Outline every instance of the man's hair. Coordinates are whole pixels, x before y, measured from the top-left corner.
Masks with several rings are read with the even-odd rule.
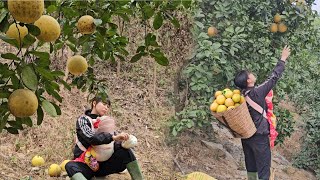
[[[243,70],[239,72],[234,79],[234,84],[241,89],[243,89],[247,88],[248,83],[247,82],[248,77],[250,73],[248,70]]]
[[[93,102],[95,101],[97,105],[100,101],[101,102],[108,105],[110,107],[111,106],[111,102],[109,98],[105,97],[107,98],[105,98],[101,96],[95,96],[91,101],[91,108],[93,108]]]

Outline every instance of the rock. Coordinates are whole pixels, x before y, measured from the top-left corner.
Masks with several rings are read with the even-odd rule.
[[[32,166],[31,171],[39,171],[40,169],[40,167],[33,167]]]
[[[272,160],[279,165],[283,165],[287,166],[292,164],[287,160],[287,159],[277,152],[274,152],[272,155]]]
[[[218,122],[212,122],[211,124],[214,132],[217,137],[217,139],[232,139],[234,138],[232,134],[228,129],[229,128],[227,128],[223,126]]]
[[[297,169],[291,166],[289,166],[284,169],[282,170],[285,172],[290,176],[291,176],[297,172]]]
[[[226,156],[226,152],[221,144],[219,144],[215,143],[202,140],[201,139],[202,144],[203,144],[211,150],[214,151],[214,155],[215,153],[218,157],[225,158]]]
[[[244,159],[244,155],[242,147],[240,140],[236,141],[237,140],[228,140],[224,142],[222,142],[223,147],[227,150],[238,163],[243,163]]]
[[[239,167],[238,166],[238,163],[236,161],[232,156],[232,155],[225,150],[221,144],[219,144],[202,140],[201,139],[202,144],[203,144],[211,150],[213,151],[213,154],[215,154],[217,159],[225,159],[228,163],[229,164],[235,168]]]

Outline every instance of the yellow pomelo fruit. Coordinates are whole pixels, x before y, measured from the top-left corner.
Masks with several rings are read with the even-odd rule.
[[[210,105],[210,109],[213,113],[214,112],[216,111],[219,104],[215,102]]]
[[[236,107],[234,106],[229,106],[227,109],[227,110],[234,109]]]
[[[227,106],[223,105],[219,105],[217,108],[216,112],[223,112],[227,110]]]
[[[228,91],[224,91],[224,96],[227,98],[231,98],[233,96],[233,92],[230,90],[226,90]]]
[[[272,23],[270,26],[270,32],[274,33],[278,31],[278,25],[276,23]]]
[[[280,14],[277,13],[274,17],[274,22],[277,23],[281,21],[281,17]]]
[[[234,103],[232,99],[231,98],[227,98],[225,101],[225,104],[228,108],[230,106],[234,106]]]
[[[208,30],[208,36],[210,37],[214,36],[218,34],[218,30],[214,27],[209,27]]]
[[[241,94],[240,90],[236,89],[232,91],[234,92],[232,93],[237,94]]]
[[[8,0],[8,9],[10,13],[16,21],[22,22],[25,23],[32,23],[39,19],[40,18],[44,11],[44,0]]]
[[[186,180],[218,180],[204,173],[200,172],[193,172],[189,174],[188,174],[186,178]]]
[[[48,170],[48,172],[49,176],[54,177],[59,177],[61,174],[61,167],[57,164],[51,164]]]
[[[87,71],[88,65],[86,60],[83,56],[77,55],[74,56],[70,57],[67,61],[67,67],[69,72],[74,75],[79,75]]]
[[[217,95],[216,102],[220,105],[224,104],[226,99],[224,95],[219,95],[218,97]]]
[[[235,105],[233,106],[237,107],[241,104],[239,103],[235,103]]]
[[[60,26],[56,19],[53,18],[53,17],[46,15],[44,15],[40,17],[34,24],[35,25],[40,29],[40,35],[37,36],[37,40],[38,39],[45,42],[53,42],[57,39],[59,38],[61,30]]]
[[[214,96],[217,97],[217,96],[222,94],[222,91],[216,91]]]
[[[284,23],[280,23],[279,25],[278,23],[278,31],[282,33],[287,31],[287,27]]]
[[[60,167],[62,171],[66,171],[65,166],[70,160],[64,160],[60,165]]]
[[[245,99],[242,95],[240,98],[240,102],[239,103],[241,104],[245,102]]]
[[[241,96],[240,94],[233,94],[232,99],[235,103],[240,102]]]
[[[25,26],[21,26],[18,24],[13,23],[13,24],[10,25],[6,33],[6,34],[8,37],[13,38],[17,40],[19,44],[20,45],[24,38],[28,33],[28,28]],[[19,35],[20,32],[20,37]]]
[[[92,34],[95,30],[94,18],[93,17],[89,15],[84,15],[86,16],[83,16],[79,19],[77,23],[77,27],[80,33],[85,34]]]
[[[36,167],[44,165],[45,162],[44,159],[40,156],[37,155],[33,157],[31,161],[32,165]]]
[[[226,88],[223,90],[223,92],[228,91],[232,91],[228,88]]]
[[[306,5],[306,1],[304,0],[297,0],[296,2],[297,6]]]
[[[214,99],[213,103],[217,103],[216,99],[215,101]]]
[[[17,89],[19,90],[15,90],[9,97],[8,100],[8,104],[10,112],[16,117],[28,117],[32,115],[37,111],[38,105],[38,100],[36,96],[31,90],[25,89]]]

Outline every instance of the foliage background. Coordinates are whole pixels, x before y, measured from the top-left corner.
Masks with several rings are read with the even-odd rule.
[[[193,33],[196,39],[196,46],[194,54],[189,63],[184,69],[181,78],[181,89],[188,88],[188,99],[182,111],[178,112],[173,119],[172,134],[175,135],[187,128],[207,126],[214,120],[208,108],[212,101],[214,92],[229,87],[234,88],[233,79],[236,72],[243,69],[248,69],[256,74],[258,83],[262,83],[271,72],[277,61],[284,46],[289,45],[293,51],[286,65],[286,69],[275,89],[274,105],[278,120],[277,129],[280,133],[276,144],[281,144],[293,131],[294,122],[291,114],[288,110],[282,109],[278,105],[281,100],[294,102],[297,112],[302,115],[307,123],[304,148],[297,158],[296,163],[299,167],[310,168],[319,173],[319,109],[319,76],[320,72],[319,63],[319,18],[316,12],[311,11],[312,0],[305,2],[301,1],[292,3],[286,0],[268,1],[259,0],[249,1],[220,1],[198,0],[198,8],[194,11],[195,24]],[[276,13],[280,13],[284,24],[289,28],[285,33],[271,33],[268,28],[273,22],[273,18]],[[210,26],[217,27],[219,34],[211,38],[205,33]]]

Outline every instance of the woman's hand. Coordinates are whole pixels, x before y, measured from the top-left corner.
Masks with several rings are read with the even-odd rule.
[[[120,133],[120,134],[112,136],[113,140],[116,141],[124,141],[128,140],[129,136],[129,134],[127,133]]]
[[[290,48],[288,48],[290,47],[286,45],[283,49],[282,51],[281,58],[282,61],[286,61],[289,56],[291,52]]]

